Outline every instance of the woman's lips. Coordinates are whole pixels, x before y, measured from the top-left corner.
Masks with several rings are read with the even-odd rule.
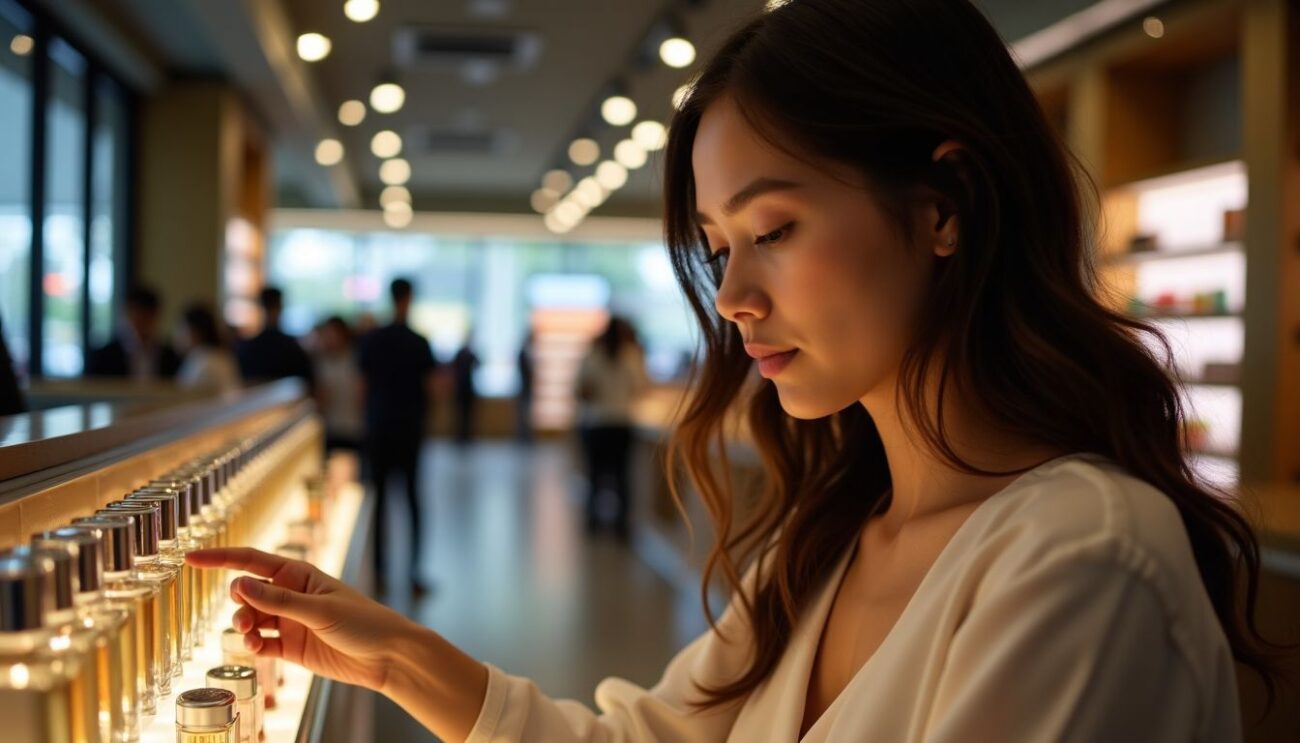
[[[769,379],[781,373],[800,352],[799,348],[793,348],[783,352],[778,349],[756,344],[746,344],[744,351],[758,360],[758,373]]]

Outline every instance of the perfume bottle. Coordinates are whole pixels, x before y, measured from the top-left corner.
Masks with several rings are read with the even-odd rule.
[[[105,560],[104,585],[104,601],[109,607],[122,609],[128,612],[134,637],[137,696],[141,715],[156,715],[160,669],[157,651],[160,616],[159,600],[160,588],[155,583],[139,580],[134,577],[135,536],[136,522],[126,515],[113,515],[74,519],[74,527],[96,530],[103,544]]]
[[[240,732],[240,721],[235,694],[225,689],[211,688],[199,688],[186,691],[178,696],[176,702],[176,743],[238,743]]]
[[[98,743],[102,742],[93,660],[65,643],[55,640],[43,621],[49,596],[43,588],[44,576],[53,568],[39,557],[34,563],[31,555],[11,554],[0,556],[0,719],[6,740],[63,743]]]
[[[73,628],[82,628],[100,633],[106,640],[107,646],[99,649],[96,664],[101,694],[107,693],[111,707],[108,711],[112,740],[118,743],[136,741],[139,737],[136,659],[133,628],[127,610],[112,607],[104,602],[103,579],[103,544],[96,530],[73,527],[64,527],[34,535],[31,542],[34,547],[66,550],[70,553],[76,566],[74,603],[75,619],[66,626]]]
[[[241,722],[240,743],[256,743],[265,737],[263,728],[264,700],[257,672],[254,668],[246,666],[223,665],[207,671],[207,686],[214,688],[221,688],[232,692],[236,695],[239,714]]]
[[[179,626],[181,643],[179,660],[182,662],[192,657],[194,622],[194,594],[196,570],[184,562],[186,552],[179,538],[179,531],[182,520],[188,525],[187,509],[182,506],[180,493],[174,490],[146,488],[134,492],[127,498],[127,502],[143,502],[156,503],[160,506],[161,526],[158,561],[173,568],[178,574],[180,581]],[[179,675],[181,663],[175,664]]]
[[[136,541],[132,575],[135,579],[152,583],[158,587],[158,623],[154,637],[158,668],[158,687],[161,694],[170,695],[172,678],[177,677],[177,666],[181,664],[180,622],[180,578],[178,568],[159,562],[158,541],[161,522],[160,509],[156,503],[143,502],[114,501],[98,513],[107,515],[119,514],[131,517],[136,523]]]
[[[242,666],[255,669],[260,682],[259,687],[262,693],[264,709],[274,709],[276,705],[276,670],[272,662],[274,659],[270,657],[261,657],[250,651],[245,647],[243,634],[232,627],[224,630],[222,634],[222,663],[227,666]]]
[[[185,476],[178,473],[173,473],[151,482],[146,491],[160,489],[178,492],[180,496],[179,523],[177,531],[177,551],[184,554],[197,549],[215,546],[215,538],[201,518],[201,508],[200,479],[195,475]],[[191,568],[193,591],[194,628],[192,646],[201,646],[210,627],[211,606],[216,578],[211,571]]]

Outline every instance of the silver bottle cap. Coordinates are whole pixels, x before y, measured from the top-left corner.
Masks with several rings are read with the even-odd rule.
[[[158,554],[161,525],[161,507],[147,501],[124,501],[112,501],[97,513],[113,515],[122,514],[130,517],[136,522],[136,555],[140,557],[151,557]]]
[[[180,479],[158,479],[134,492],[152,492],[152,494],[166,494],[166,492],[175,492],[175,525],[182,528],[190,525],[190,518],[191,514],[190,505],[192,498],[190,492],[194,487],[194,483]]]
[[[218,688],[199,688],[186,691],[177,696],[176,707],[176,721],[181,727],[202,729],[211,728],[221,729],[231,724],[236,716],[236,695],[229,690]]]
[[[256,670],[252,667],[237,665],[224,665],[209,670],[206,675],[207,683],[210,687],[225,689],[234,693],[238,699],[243,700],[255,697],[258,691],[258,680]]]
[[[40,574],[28,557],[13,554],[0,555],[0,632],[16,632],[37,629],[43,626],[43,600]]]
[[[76,566],[77,590],[81,593],[89,593],[99,591],[103,583],[104,561],[103,541],[95,530],[72,527],[61,528],[32,535],[31,542],[33,546],[68,549],[72,554]]]
[[[45,611],[63,611],[73,607],[73,596],[76,591],[74,561],[73,554],[62,546],[51,547],[24,545],[10,549],[10,553],[28,559],[40,576]]]
[[[180,523],[179,492],[172,490],[156,490],[147,488],[135,491],[126,498],[128,502],[142,501],[154,503],[158,503],[161,509],[160,516],[160,539],[167,540],[175,540]]]
[[[121,512],[109,512],[94,516],[74,519],[73,528],[93,529],[102,540],[106,572],[119,572],[133,569],[136,539],[136,521]]]

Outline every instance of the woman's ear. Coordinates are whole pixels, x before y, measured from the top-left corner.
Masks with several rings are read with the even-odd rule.
[[[949,257],[955,253],[960,243],[960,226],[955,205],[949,196],[941,192],[933,208],[934,212],[932,242],[935,255],[942,257]],[[965,186],[959,161],[964,148],[956,140],[946,140],[937,146],[932,155],[932,161],[941,168],[949,169],[956,180]]]

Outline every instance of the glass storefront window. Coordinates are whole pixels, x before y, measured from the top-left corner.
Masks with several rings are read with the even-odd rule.
[[[122,292],[121,281],[125,266],[126,236],[125,218],[129,188],[126,163],[127,152],[128,114],[124,92],[112,81],[101,77],[95,86],[96,104],[96,120],[93,143],[90,257],[87,273],[90,323],[89,334],[90,349],[102,346],[112,338],[115,319],[115,298]]]
[[[531,278],[542,275],[596,277],[609,287],[609,309],[631,319],[641,333],[651,375],[664,381],[679,375],[695,346],[694,323],[676,285],[664,246],[656,242],[612,243],[580,243],[512,238],[464,238],[414,233],[364,233],[300,228],[275,231],[270,240],[268,279],[285,291],[285,330],[303,336],[315,325],[335,313],[354,323],[369,316],[383,324],[389,316],[388,286],[395,277],[411,279],[417,296],[412,311],[411,325],[429,338],[439,359],[447,362],[468,339],[481,362],[475,377],[479,393],[489,396],[513,395],[518,389],[516,355],[533,319],[528,292]]]
[[[32,62],[35,50],[29,18],[16,6],[0,0],[0,101],[4,102],[0,107],[0,161],[7,165],[0,169],[0,327],[19,374],[25,374],[30,352],[31,193]]]
[[[43,231],[44,257],[42,280],[44,299],[42,322],[42,363],[44,375],[54,377],[78,376],[83,369],[82,304],[82,283],[85,279],[85,220],[86,64],[84,57],[61,39],[53,38],[50,44],[50,93],[46,109],[46,193]]]

